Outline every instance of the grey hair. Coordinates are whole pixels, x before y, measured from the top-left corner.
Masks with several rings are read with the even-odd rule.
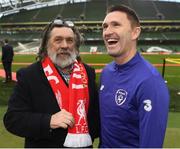
[[[66,27],[71,28],[75,35],[75,47],[78,53],[77,57],[77,61],[78,60],[80,61],[81,59],[79,55],[79,48],[83,41],[83,39],[79,31],[75,26],[71,27],[65,24],[56,24],[52,22],[46,26],[43,32],[41,41],[39,49],[38,55],[36,59],[41,60],[43,60],[47,55],[47,45],[50,38],[51,31],[55,28],[58,27],[56,28],[60,27],[58,28],[62,27]]]

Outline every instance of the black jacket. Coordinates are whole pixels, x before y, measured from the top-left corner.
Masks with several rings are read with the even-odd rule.
[[[8,109],[4,117],[4,124],[7,130],[14,134],[25,138],[25,147],[31,148],[36,147],[36,148],[41,147],[41,148],[46,147],[50,148],[55,147],[55,148],[62,147],[67,133],[67,129],[57,128],[59,129],[50,129],[50,121],[51,115],[61,110],[59,108],[55,96],[51,88],[47,79],[44,74],[43,69],[39,61],[27,67],[22,69],[17,72],[17,79],[18,81],[16,85],[13,93],[11,97],[8,104]],[[88,75],[89,83],[89,95],[90,97],[88,113],[87,115],[88,119],[89,132],[92,138],[93,139],[99,135],[99,125],[98,94],[96,89],[95,80],[95,73],[94,69],[86,65],[85,66]]]
[[[13,49],[13,47],[7,44],[7,45],[2,46],[2,62],[12,62],[14,54]]]

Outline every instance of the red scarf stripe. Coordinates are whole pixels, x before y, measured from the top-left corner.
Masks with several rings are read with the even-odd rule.
[[[79,134],[88,133],[87,114],[89,103],[88,81],[88,79],[86,71],[82,63],[76,61],[74,64],[73,70],[71,75],[70,78],[69,84],[69,88],[67,87],[62,78],[59,74],[49,57],[46,57],[42,63],[43,69],[46,76],[52,89],[54,94],[56,97],[60,109],[64,108],[68,111],[73,114],[75,120],[75,124],[73,128],[69,128],[67,132],[72,133]]]

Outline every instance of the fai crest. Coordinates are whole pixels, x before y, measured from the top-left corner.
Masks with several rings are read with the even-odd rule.
[[[127,97],[127,92],[125,90],[121,89],[120,89],[118,90],[117,91],[115,97],[116,104],[120,106],[121,105],[124,103]]]

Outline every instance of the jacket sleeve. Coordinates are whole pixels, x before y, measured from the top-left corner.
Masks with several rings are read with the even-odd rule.
[[[11,47],[12,54],[11,55],[13,61],[14,51],[14,50],[12,46]]]
[[[93,140],[98,137],[99,137],[100,125],[99,108],[99,102],[97,86],[96,81],[96,76],[95,69],[86,65],[85,66],[88,76],[89,82],[89,91],[90,101],[88,113],[88,119],[89,131],[91,136]]]
[[[7,111],[4,116],[4,124],[7,130],[12,133],[19,136],[23,137],[42,138],[46,138],[50,136],[51,134],[49,127],[50,129],[50,119],[51,115],[44,113],[37,113],[33,112],[32,102],[31,97],[30,91],[28,85],[26,71],[23,70],[25,69],[21,69],[21,70],[17,72],[17,83],[14,89],[14,91],[12,95],[9,100],[8,107]]]
[[[144,83],[140,85],[137,96],[139,108],[139,118],[140,138],[140,148],[162,148],[165,135],[166,128],[168,115],[169,105],[169,97],[168,90],[164,82],[164,80],[158,77],[152,77],[142,82]]]
[[[2,48],[2,55],[1,59],[3,62],[4,58],[4,53],[5,51],[3,46]]]
[[[93,109],[94,113],[93,112],[94,121],[92,123],[93,126],[94,124],[94,133],[93,138],[97,138],[99,137],[100,129],[100,119],[99,106],[99,102],[98,89],[96,81],[96,74],[94,69],[93,68],[93,72],[94,76],[93,74],[94,78],[93,76],[94,80],[93,79],[94,85],[93,87],[94,91],[94,99],[92,104],[94,111]]]

